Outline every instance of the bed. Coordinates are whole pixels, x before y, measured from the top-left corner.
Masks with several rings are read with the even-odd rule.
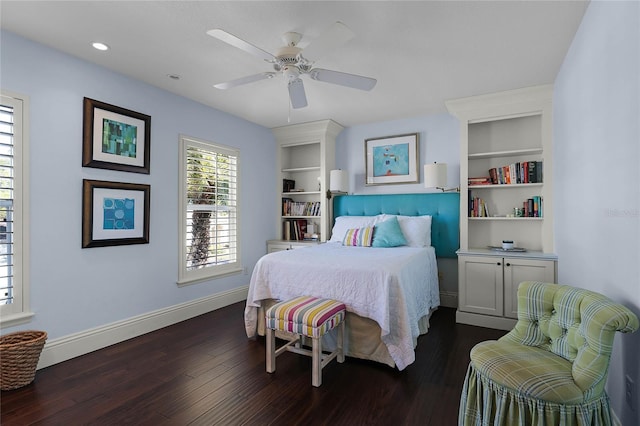
[[[414,361],[417,338],[428,331],[430,314],[440,305],[436,257],[454,257],[458,246],[459,193],[430,193],[426,194],[400,194],[339,196],[334,199],[334,214],[336,218],[331,241],[308,248],[271,253],[262,257],[257,263],[252,274],[245,311],[245,327],[248,336],[264,335],[264,310],[279,300],[285,300],[302,295],[332,298],[343,302],[347,307],[347,327],[345,339],[345,352],[347,356],[376,361],[402,370]],[[344,236],[356,229],[361,230],[378,225],[376,235],[381,237],[390,224],[398,224],[406,237],[405,245],[393,247],[362,247],[351,238],[345,243]],[[324,336],[323,346],[331,350],[336,345],[334,332]],[[422,231],[427,218],[429,223],[429,234],[425,237]]]

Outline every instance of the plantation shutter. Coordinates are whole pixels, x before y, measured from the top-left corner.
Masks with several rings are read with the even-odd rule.
[[[14,285],[13,267],[14,253],[13,235],[14,199],[14,107],[2,104],[0,108],[0,305],[6,305],[14,303],[15,292]]]
[[[184,216],[185,242],[184,260],[185,274],[193,277],[217,275],[239,270],[238,241],[238,151],[185,138],[183,148],[184,162],[184,183],[186,190],[186,199]]]

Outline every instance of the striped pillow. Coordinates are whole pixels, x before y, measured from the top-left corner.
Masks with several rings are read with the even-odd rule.
[[[355,246],[370,247],[372,243],[374,226],[368,226],[370,227],[356,228],[348,229],[345,234],[342,243],[345,246]]]

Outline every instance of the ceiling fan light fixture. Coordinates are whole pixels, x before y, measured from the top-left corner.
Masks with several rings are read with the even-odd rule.
[[[302,38],[302,34],[295,32],[287,32],[282,35],[282,39],[286,46],[293,47],[297,45]]]
[[[300,71],[296,66],[285,66],[282,71],[284,75],[286,80],[289,82],[293,82],[294,80],[299,79]]]

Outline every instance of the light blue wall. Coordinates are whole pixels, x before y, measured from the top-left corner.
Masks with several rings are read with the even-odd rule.
[[[258,258],[266,252],[265,241],[274,237],[275,209],[268,208],[276,197],[275,172],[275,140],[270,130],[83,61],[6,32],[1,32],[1,89],[30,96],[31,160],[30,164],[31,210],[29,220],[31,227],[31,306],[36,315],[32,322],[9,331],[28,328],[46,330],[52,339],[246,285],[251,275],[238,275],[180,288],[176,285],[178,270],[178,135],[183,134],[238,148],[241,153],[240,174],[242,259],[250,273]],[[151,175],[146,175],[81,167],[83,96],[151,115]],[[151,184],[150,244],[81,249],[81,204],[83,178]]]
[[[449,114],[437,114],[384,122],[380,122],[354,126],[345,129],[337,136],[336,157],[336,166],[348,171],[349,177],[350,193],[359,194],[404,193],[432,192],[435,190],[424,188],[423,165],[427,163],[439,162],[448,164],[448,187],[454,187],[459,186],[459,121]],[[365,186],[365,139],[378,138],[409,133],[418,133],[420,142],[418,157],[419,184],[402,184]]]
[[[597,1],[590,4],[557,78],[554,93],[554,119],[555,233],[556,246],[559,259],[559,282],[600,292],[627,306],[640,315],[640,27],[640,2],[603,2]],[[640,331],[632,335],[617,335],[607,389],[612,401],[612,408],[624,425],[640,425],[640,399],[637,390],[640,386]],[[629,375],[636,383],[636,411],[632,413],[625,401],[624,375]]]
[[[336,167],[347,171],[349,175],[349,193],[358,194],[410,193],[432,192],[436,190],[424,188],[423,164],[437,162],[447,163],[448,187],[458,187],[460,171],[460,147],[459,120],[448,114],[434,114],[391,121],[372,123],[345,128],[337,137],[336,146]],[[420,143],[418,157],[419,182],[415,184],[402,184],[365,186],[366,169],[365,164],[365,140],[409,133],[418,133]],[[440,291],[457,294],[458,271],[456,259],[438,259],[438,266],[440,277]]]

